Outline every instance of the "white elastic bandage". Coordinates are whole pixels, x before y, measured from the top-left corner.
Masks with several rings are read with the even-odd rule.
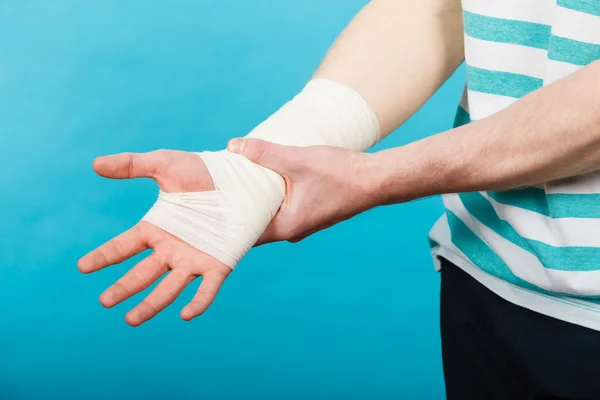
[[[224,151],[198,153],[206,165],[215,185],[215,191],[199,192],[169,193],[160,191],[158,200],[142,219],[161,228],[233,268],[256,242],[278,210],[285,195],[285,182],[277,173],[253,163],[239,155]],[[365,151],[379,140],[379,126],[375,115],[365,100],[350,87],[325,79],[314,79],[308,83],[300,93],[252,131],[247,138],[257,138],[284,145],[300,146],[327,145],[342,147],[358,151]]]

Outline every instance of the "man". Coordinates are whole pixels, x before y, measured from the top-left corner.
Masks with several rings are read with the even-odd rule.
[[[600,95],[600,4],[600,0],[463,0],[410,1],[382,0],[369,3],[339,37],[306,89],[244,139],[231,140],[227,152],[198,154],[169,151],[101,157],[93,165],[98,174],[112,178],[152,177],[161,187],[161,197],[143,222],[82,258],[78,268],[87,273],[118,263],[149,247],[155,250],[101,296],[101,303],[109,308],[144,289],[170,269],[170,273],[126,318],[131,325],[139,325],[164,308],[197,276],[204,276],[197,295],[180,313],[188,321],[207,309],[231,269],[252,245],[282,240],[296,241],[375,206],[409,201],[434,194],[444,194],[445,214],[432,229],[430,237],[434,259],[442,274],[441,321],[444,367],[448,399],[600,399],[600,300]],[[467,84],[457,115],[455,128],[408,145],[371,154],[361,152],[405,122],[466,59]]]

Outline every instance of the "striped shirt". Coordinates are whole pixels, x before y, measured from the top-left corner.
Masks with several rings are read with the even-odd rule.
[[[458,265],[491,290],[509,301],[547,315],[600,331],[600,172],[543,184],[538,187],[527,187],[513,190],[443,195],[445,214],[430,231],[432,253],[446,258]],[[457,126],[487,117],[505,108],[532,91],[557,80],[600,58],[600,0],[463,0],[466,73],[466,85],[455,120]]]

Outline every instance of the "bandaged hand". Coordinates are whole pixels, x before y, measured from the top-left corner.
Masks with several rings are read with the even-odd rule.
[[[211,303],[226,276],[261,236],[279,209],[286,192],[285,180],[282,176],[237,154],[225,150],[217,152],[192,153],[169,151],[161,151],[144,154],[124,154],[98,158],[94,165],[96,172],[108,178],[151,177],[158,183],[160,190],[157,202],[135,227],[94,250],[80,260],[79,269],[83,272],[91,272],[123,261],[149,247],[154,248],[154,253],[142,261],[101,296],[101,303],[109,308],[149,286],[167,271],[171,271],[142,303],[127,314],[126,321],[132,325],[138,325],[147,320],[171,303],[192,280],[203,275],[203,281],[194,300],[182,310],[181,317],[188,320],[202,313]],[[379,140],[379,128],[375,115],[362,97],[351,88],[328,80],[317,79],[310,82],[303,91],[255,129],[247,136],[289,146],[329,145],[355,151],[365,151]]]
[[[82,273],[90,273],[124,261],[147,249],[153,249],[152,253],[143,259],[100,296],[100,303],[106,307],[112,307],[147,288],[164,275],[168,273],[146,298],[126,315],[126,321],[133,326],[139,325],[151,318],[174,301],[184,288],[196,278],[202,275],[202,281],[196,294],[192,300],[181,312],[181,317],[186,321],[203,313],[213,301],[224,280],[231,273],[231,268],[212,256],[196,248],[164,230],[146,221],[141,221],[130,229],[90,252],[79,260],[78,267]],[[100,176],[116,179],[139,178],[151,178],[157,183],[161,191],[168,193],[213,193],[214,185],[206,167],[201,158],[195,153],[165,150],[160,150],[143,154],[127,153],[101,157],[94,160],[93,168]]]

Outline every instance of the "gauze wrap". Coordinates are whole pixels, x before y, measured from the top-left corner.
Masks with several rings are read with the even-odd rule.
[[[285,193],[285,184],[283,178],[273,171],[253,163],[242,156],[224,151],[197,153],[205,163],[214,183],[215,191],[168,193],[161,191],[156,202],[142,219],[155,225],[224,263],[232,269],[256,242],[280,207]],[[365,100],[350,87],[325,79],[312,79],[300,93],[252,131],[247,138],[257,138],[282,145],[299,146],[326,145],[341,147],[357,151],[365,151],[380,139],[379,126],[375,115]]]

